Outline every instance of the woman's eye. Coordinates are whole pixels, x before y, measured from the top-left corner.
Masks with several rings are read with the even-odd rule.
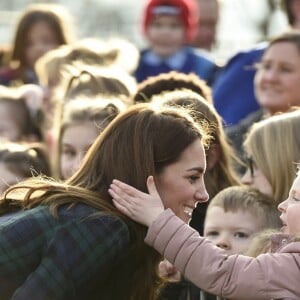
[[[266,62],[262,62],[255,64],[256,69],[259,70],[267,70],[271,68],[271,64]]]
[[[191,182],[194,182],[198,180],[199,178],[199,176],[190,176],[189,178]]]
[[[282,72],[289,73],[293,71],[290,67],[281,67],[280,70]]]

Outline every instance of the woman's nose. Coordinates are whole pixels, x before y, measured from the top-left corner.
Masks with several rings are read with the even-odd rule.
[[[209,198],[209,195],[206,189],[204,182],[203,183],[197,190],[195,194],[196,201],[199,202],[207,202]]]
[[[264,71],[262,75],[262,79],[265,80],[272,81],[277,80],[278,76],[278,70],[275,66],[269,69]]]

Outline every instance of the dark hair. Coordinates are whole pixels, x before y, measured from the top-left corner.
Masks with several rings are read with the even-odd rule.
[[[8,169],[12,172],[20,176],[27,178],[34,176],[43,175],[50,176],[50,169],[49,162],[45,146],[40,143],[24,143],[20,144],[12,143],[2,143],[0,147],[0,162],[5,164]]]
[[[36,177],[45,176],[51,176],[50,171],[50,166],[48,156],[44,144],[38,143],[21,143],[2,142],[0,148],[0,164],[3,166],[4,170],[8,170],[11,174],[11,176],[7,177],[7,172],[1,173],[0,174],[1,185],[0,186],[1,194],[6,191],[9,187],[17,182],[21,182],[25,180],[34,176]],[[4,205],[0,207],[0,214],[7,213],[20,209],[20,205]]]
[[[209,86],[194,73],[187,74],[175,71],[172,71],[167,73],[162,73],[156,76],[152,76],[146,79],[138,85],[137,91],[134,97],[134,102],[137,103],[143,102],[147,102],[151,101],[151,97],[157,95],[161,94],[162,92],[178,90],[179,89],[187,89],[191,90],[205,98],[208,102],[212,103],[211,90]]]
[[[28,137],[33,137],[37,140],[42,141],[43,139],[41,128],[40,129],[38,115],[36,116],[33,115],[27,105],[25,97],[21,95],[17,89],[10,87],[6,87],[2,86],[4,87],[0,87],[0,105],[6,105],[8,108],[8,113],[10,113],[19,130],[19,134],[18,141],[27,140]],[[14,140],[15,143],[18,140]]]
[[[73,176],[64,183],[44,181],[33,181],[11,187],[6,198],[2,200],[2,206],[13,199],[15,194],[20,198],[20,193],[24,194],[20,205],[30,207],[43,203],[50,205],[50,210],[55,214],[59,205],[82,202],[94,207],[103,213],[119,216],[127,223],[132,232],[135,243],[132,250],[134,259],[132,265],[135,270],[131,280],[131,285],[125,285],[121,280],[117,284],[123,295],[122,299],[151,300],[156,299],[159,286],[161,281],[157,273],[158,265],[162,258],[155,250],[145,245],[144,240],[146,228],[130,220],[119,212],[113,205],[108,189],[113,179],[119,179],[145,192],[147,191],[146,182],[148,175],[156,176],[166,166],[177,160],[185,149],[197,139],[206,142],[206,134],[196,122],[183,109],[162,107],[149,104],[142,104],[133,106],[116,117],[99,136],[88,151],[80,168]],[[49,191],[40,196],[40,193],[44,190]],[[35,191],[39,191],[39,197],[35,196]]]
[[[294,26],[295,21],[296,21],[291,9],[291,2],[295,0],[281,0],[281,6],[282,8],[286,13],[288,21],[291,26]]]
[[[127,105],[131,105],[133,100],[129,99],[136,90],[136,82],[134,78],[125,71],[119,68],[107,67],[101,67],[81,65],[80,64],[75,66],[70,65],[66,65],[62,71],[63,78],[61,84],[57,87],[54,101],[60,102],[58,101],[66,102],[79,95],[94,96],[98,94],[114,96],[124,96],[124,102]]]
[[[239,180],[235,168],[240,163],[236,158],[235,151],[229,143],[222,124],[222,120],[212,104],[206,101],[201,95],[189,90],[174,90],[176,91],[162,93],[161,95],[152,97],[152,101],[159,104],[186,108],[191,116],[200,124],[205,127],[211,138],[209,147],[206,150],[207,158],[207,162],[209,162],[212,147],[217,147],[219,153],[219,157],[215,165],[211,169],[208,166],[204,177],[206,188],[211,198],[222,189],[232,185],[239,185]],[[205,207],[206,203],[202,203],[200,207]]]

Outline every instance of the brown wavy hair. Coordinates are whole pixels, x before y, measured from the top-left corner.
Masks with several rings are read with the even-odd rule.
[[[149,104],[138,104],[117,116],[99,136],[88,152],[79,170],[67,181],[63,183],[47,180],[32,180],[11,188],[6,194],[5,198],[0,202],[0,206],[19,203],[24,207],[30,208],[40,204],[49,205],[52,213],[56,216],[58,207],[64,204],[73,205],[80,202],[85,203],[98,209],[100,214],[108,214],[120,217],[127,223],[134,237],[133,254],[133,261],[131,265],[134,270],[133,276],[129,282],[121,278],[117,283],[119,292],[123,294],[121,299],[152,300],[156,299],[162,281],[157,272],[159,262],[162,258],[156,251],[144,244],[144,239],[146,232],[146,228],[121,215],[112,204],[111,197],[108,193],[108,188],[114,178],[119,179],[145,192],[147,191],[146,180],[149,175],[158,175],[164,167],[176,161],[184,150],[197,139],[201,139],[205,145],[207,136],[203,129],[182,109],[157,106]],[[17,202],[15,191],[22,201]]]

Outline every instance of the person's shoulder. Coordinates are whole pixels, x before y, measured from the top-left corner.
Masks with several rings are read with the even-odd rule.
[[[8,66],[3,66],[1,67],[0,68],[0,74],[14,74],[16,71],[17,70]]]
[[[198,48],[190,47],[186,47],[188,54],[194,56],[199,59],[215,65],[215,62],[212,56],[206,51],[202,49]]]
[[[268,44],[267,42],[261,42],[253,47],[239,51],[230,57],[226,65],[225,64],[225,68],[234,64],[243,64],[251,62],[258,61],[262,55]]]
[[[44,206],[40,206],[27,210],[21,210],[13,214],[8,218],[0,220],[0,243],[9,240],[16,246],[25,247],[25,243],[30,241],[34,244],[38,243],[44,240],[50,233],[57,223],[56,219],[51,216],[50,212],[48,207]],[[20,235],[23,239],[19,239]],[[18,244],[22,242],[24,245]]]
[[[123,223],[122,219],[120,217],[110,213],[103,210],[102,211],[92,206],[85,203],[77,203],[74,205],[66,204],[59,207],[58,214],[61,219],[80,219],[78,220],[87,219],[97,219],[104,223],[115,222],[119,222]]]
[[[17,77],[17,70],[8,66],[2,66],[4,67],[0,67],[0,84],[7,85],[12,81],[16,79]]]
[[[140,50],[139,55],[140,53],[139,58],[139,60],[143,60],[144,57],[148,55],[150,54],[148,53],[152,53],[152,49],[150,48],[144,48]]]
[[[300,253],[300,237],[298,236],[293,236],[279,232],[280,233],[276,233],[271,236],[271,252],[285,252],[296,253]]]
[[[263,119],[263,110],[261,109],[258,110],[253,112],[249,114],[244,118],[242,119],[236,124],[235,125],[226,127],[226,133],[230,135],[235,134],[240,131],[244,131],[248,129],[252,124],[258,122]]]

